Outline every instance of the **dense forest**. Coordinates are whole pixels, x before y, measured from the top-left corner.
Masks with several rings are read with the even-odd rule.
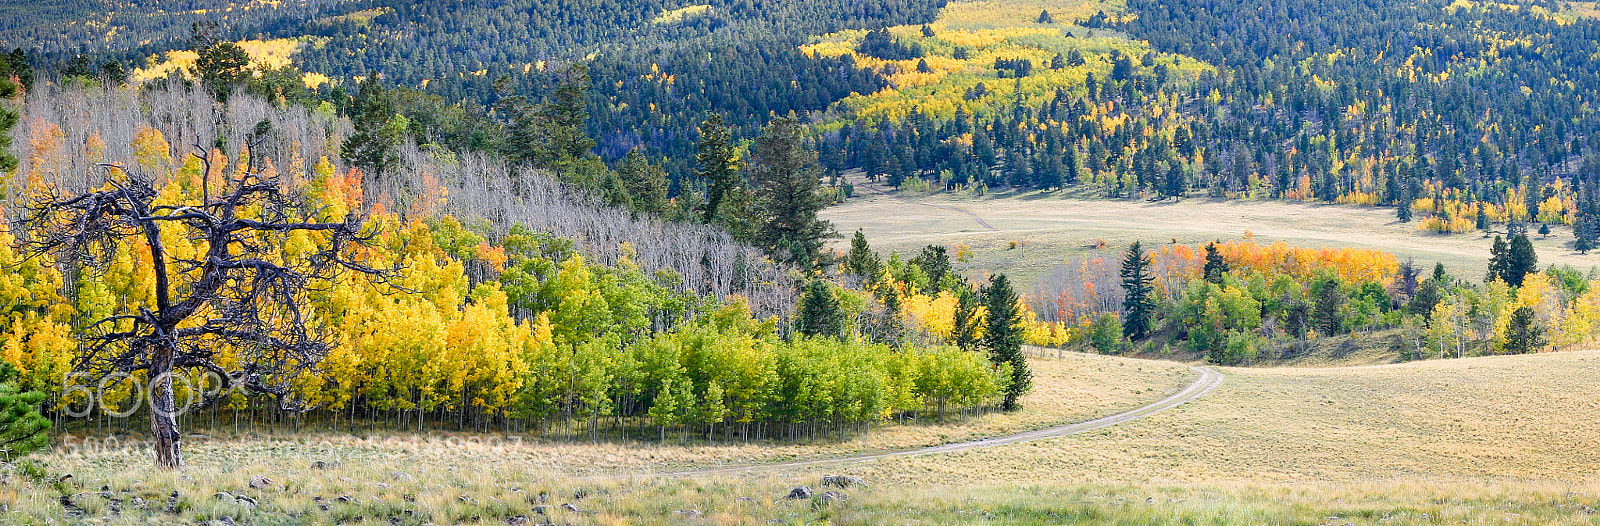
[[[1022,81],[1001,79],[1079,67],[1085,59],[1074,51],[1020,70],[996,60],[993,78],[974,84],[952,112],[914,111],[902,118],[850,123],[832,139],[838,146],[835,169],[859,167],[898,186],[915,177],[915,187],[1054,189],[1083,183],[1109,196],[1164,196],[1272,197],[1368,205],[1395,205],[1402,220],[1418,219],[1424,229],[1448,233],[1482,228],[1479,214],[1494,222],[1550,222],[1574,224],[1586,247],[1595,242],[1596,121],[1592,104],[1599,84],[1591,52],[1600,37],[1600,23],[1552,4],[1357,4],[1317,2],[1262,5],[1226,2],[1129,2],[1127,22],[1102,17],[1079,20],[1083,26],[1113,28],[1150,43],[1143,55],[1113,50],[1079,78],[1031,100],[1022,96]],[[1184,76],[1166,54],[1191,57],[1216,68]],[[943,101],[936,97],[908,101],[930,107]],[[1013,82],[1018,89],[995,93]]]

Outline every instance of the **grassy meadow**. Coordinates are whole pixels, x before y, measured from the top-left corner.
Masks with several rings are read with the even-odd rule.
[[[9,523],[143,523],[167,521],[237,523],[543,524],[1589,524],[1600,501],[1600,385],[1600,352],[1572,352],[1343,368],[1222,369],[1227,381],[1205,398],[1146,419],[1079,435],[943,455],[881,459],[874,462],[708,476],[656,477],[655,472],[781,460],[787,455],[822,456],[931,443],[934,436],[897,437],[897,426],[843,443],[766,447],[735,445],[682,446],[646,443],[552,444],[483,435],[231,436],[189,440],[186,469],[168,474],[150,469],[147,451],[107,445],[103,437],[75,439],[0,478],[0,500]],[[1098,356],[1068,355],[1060,359],[1037,357],[1040,387],[1015,421],[991,415],[956,425],[903,427],[956,439],[1114,412],[1158,398],[1193,379],[1182,365]],[[798,485],[844,494],[845,500],[782,498]],[[820,486],[823,474],[858,475],[870,485],[839,489]]]
[[[1212,240],[1235,240],[1250,236],[1264,244],[1282,240],[1292,246],[1373,249],[1391,252],[1403,261],[1412,257],[1426,269],[1441,261],[1451,274],[1469,280],[1480,280],[1486,269],[1492,240],[1480,232],[1436,234],[1419,230],[1415,223],[1398,223],[1393,208],[1299,203],[1290,201],[1189,199],[1154,203],[1136,199],[1114,200],[1075,194],[1083,190],[975,195],[964,192],[921,194],[898,192],[888,195],[873,190],[858,179],[854,197],[821,213],[842,234],[862,229],[875,250],[886,255],[893,250],[909,258],[927,244],[970,247],[973,256],[962,269],[975,274],[1003,271],[1021,283],[1024,292],[1056,265],[1091,253],[1114,259],[1136,239],[1153,248],[1173,242],[1197,246]],[[1600,263],[1600,254],[1582,255],[1572,250],[1571,227],[1552,224],[1550,236],[1531,235],[1541,266],[1567,264],[1585,272]],[[835,241],[835,249],[848,250],[848,236]]]

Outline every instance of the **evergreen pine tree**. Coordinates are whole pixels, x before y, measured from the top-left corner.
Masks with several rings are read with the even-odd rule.
[[[930,280],[924,291],[930,294],[939,290],[940,285],[944,278],[950,271],[951,266],[947,250],[944,246],[926,245],[918,255],[911,259],[910,263],[920,268]]]
[[[1422,316],[1426,319],[1430,319],[1434,309],[1443,298],[1443,288],[1440,279],[1426,279],[1418,288],[1407,307],[1408,311],[1412,314]]]
[[[197,53],[191,71],[212,93],[218,102],[225,102],[234,89],[245,82],[252,75],[247,69],[250,63],[250,55],[236,43],[222,41],[219,36],[220,31],[215,21],[195,22],[191,27],[191,50]]]
[[[803,268],[811,268],[819,263],[823,239],[832,235],[832,224],[817,217],[818,212],[828,204],[819,192],[821,170],[816,161],[817,155],[804,144],[804,131],[794,117],[775,119],[755,142],[750,155],[750,175],[761,220],[754,240],[780,262],[797,264]]]
[[[8,362],[0,361],[0,460],[11,461],[48,445],[49,440],[48,431],[51,427],[51,421],[40,414],[38,408],[46,398],[44,394],[34,391],[20,391],[18,370]]]
[[[1047,10],[1043,10],[1040,14],[1036,21],[1037,23],[1042,24],[1051,24],[1055,23],[1053,18],[1051,14]]]
[[[738,173],[735,157],[736,153],[730,132],[723,122],[723,117],[718,113],[713,113],[700,125],[700,140],[697,146],[696,160],[699,166],[695,173],[700,178],[704,180],[707,186],[707,201],[704,208],[704,223],[709,224],[715,220],[725,197],[743,182]]]
[[[342,145],[341,157],[347,164],[363,169],[363,205],[369,209],[378,191],[377,184],[383,181],[388,171],[399,164],[398,148],[403,138],[403,130],[398,120],[393,97],[375,76],[370,76],[362,82],[352,107],[350,118],[355,130]]]
[[[1225,274],[1229,271],[1229,267],[1223,259],[1215,242],[1207,244],[1205,248],[1205,263],[1203,269],[1204,279],[1208,282],[1220,285],[1223,283]]]
[[[1343,332],[1343,312],[1344,306],[1348,299],[1337,280],[1330,277],[1319,281],[1314,287],[1315,301],[1312,312],[1313,325],[1322,335],[1335,335]]]
[[[1502,349],[1508,354],[1526,354],[1540,350],[1547,344],[1542,329],[1537,322],[1535,310],[1527,306],[1521,306],[1513,311],[1502,343]]]
[[[1132,340],[1140,339],[1146,336],[1150,328],[1156,306],[1152,284],[1154,279],[1148,270],[1152,263],[1151,256],[1145,253],[1140,242],[1134,242],[1125,254],[1121,269],[1122,286],[1125,292],[1123,305],[1124,317],[1123,327],[1125,336]]]
[[[1506,273],[1503,277],[1508,284],[1514,287],[1520,287],[1526,275],[1538,272],[1537,257],[1532,245],[1526,234],[1520,232],[1511,238],[1506,257]]]
[[[1477,212],[1475,224],[1476,229],[1488,232],[1491,228],[1491,223],[1486,211],[1485,203],[1479,202]]]
[[[651,164],[641,148],[635,148],[625,156],[618,170],[618,176],[626,189],[634,210],[640,212],[659,215],[664,214],[667,208],[668,181],[666,172],[661,167]]]
[[[591,79],[586,66],[579,64],[562,71],[556,88],[550,99],[539,109],[545,126],[546,143],[540,154],[542,165],[560,168],[589,155],[597,143],[588,136],[587,123],[589,116],[587,108],[587,95],[590,87]]]
[[[878,257],[870,248],[862,230],[858,229],[851,240],[851,248],[846,257],[845,266],[849,272],[870,281],[876,278],[880,272],[880,265]]]
[[[1052,59],[1050,63],[1050,68],[1054,70],[1064,69],[1066,66],[1066,60],[1064,55],[1058,52]]]
[[[983,340],[984,347],[989,351],[990,359],[996,364],[1011,364],[1011,380],[1004,393],[1003,410],[1010,411],[1018,408],[1018,399],[1031,389],[1031,374],[1021,348],[1024,342],[1021,313],[1018,307],[1018,297],[1004,273],[991,277],[991,283],[983,290],[988,321]]]
[[[10,100],[25,87],[11,80],[14,76],[24,84],[32,77],[32,71],[25,58],[15,59],[13,54],[0,53],[0,100]],[[19,121],[19,113],[4,104],[0,104],[0,174],[8,174],[18,166],[18,159],[11,154],[12,135],[11,130]],[[0,198],[4,197],[4,185],[0,185]]]
[[[1183,170],[1178,163],[1171,163],[1164,180],[1163,188],[1162,192],[1164,196],[1174,198],[1181,198],[1187,186],[1186,176]]]
[[[979,300],[976,293],[964,285],[956,289],[957,303],[953,316],[951,341],[963,350],[975,350],[980,342],[977,337],[979,320],[977,316],[977,311]]]
[[[1491,250],[1491,256],[1488,265],[1488,269],[1485,278],[1485,282],[1491,282],[1497,280],[1509,282],[1507,266],[1508,264],[1508,246],[1505,241],[1501,236],[1495,236]]]
[[[1413,216],[1411,206],[1411,200],[1403,198],[1399,200],[1397,208],[1397,220],[1404,223],[1410,222]]]
[[[844,314],[834,293],[826,281],[817,278],[808,282],[801,296],[800,310],[797,314],[796,329],[803,334],[810,336],[822,336],[837,337],[842,335],[845,321]]]
[[[1548,224],[1542,224],[1538,232],[1542,238],[1547,238],[1551,232]]]

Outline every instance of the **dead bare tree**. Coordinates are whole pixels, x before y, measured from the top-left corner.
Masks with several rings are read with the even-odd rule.
[[[143,371],[147,375],[150,424],[157,464],[165,469],[182,467],[173,376],[195,374],[213,378],[195,404],[200,408],[240,390],[270,396],[282,410],[304,410],[290,391],[296,377],[314,370],[330,346],[303,305],[309,289],[345,273],[381,280],[392,271],[369,267],[354,256],[372,234],[362,231],[358,217],[352,214],[339,223],[322,221],[274,177],[260,175],[251,165],[239,176],[224,178],[222,189],[190,205],[157,204],[157,181],[119,165],[101,165],[104,185],[75,195],[58,195],[53,191],[32,197],[20,232],[29,232],[25,245],[33,255],[54,255],[58,264],[89,273],[104,269],[123,245],[143,245],[150,255],[154,279],[154,308],[126,309],[91,324],[74,367],[97,379]],[[317,241],[314,249],[297,257],[279,249],[294,232],[307,232]],[[174,231],[199,247],[190,258],[176,254],[163,245],[163,231]]]

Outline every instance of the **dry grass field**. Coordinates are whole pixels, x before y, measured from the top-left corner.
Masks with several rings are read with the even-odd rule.
[[[152,473],[140,451],[67,448],[40,456],[53,478],[72,473],[60,486],[72,496],[73,508],[64,508],[51,484],[8,472],[0,486],[0,503],[13,513],[5,522],[70,522],[141,523],[175,519],[245,523],[499,523],[618,524],[1065,524],[1591,524],[1600,501],[1600,388],[1600,352],[1575,352],[1346,368],[1224,369],[1226,383],[1205,398],[1143,420],[1080,435],[936,456],[884,459],[868,463],[711,477],[670,478],[620,475],[749,460],[740,446],[564,445],[487,443],[484,437],[453,437],[453,442],[321,437],[198,440],[188,448],[191,467],[179,473]],[[1062,359],[1038,359],[1041,389],[1030,402],[1034,422],[1052,421],[1068,413],[1043,414],[1042,399],[1094,406],[1083,415],[1152,399],[1191,379],[1186,368],[1132,360],[1075,355]],[[819,491],[824,472],[861,476],[871,485],[839,490],[850,499],[831,503],[782,499],[791,487],[804,484]],[[894,430],[849,444],[794,446],[791,454],[826,455],[853,449],[923,443],[929,438],[894,438]],[[1114,388],[1080,391],[1090,384],[1061,386],[1089,372],[1105,375]],[[164,512],[173,489],[179,492],[175,515]],[[249,488],[252,475],[272,478],[264,488]]]
[[[908,483],[931,480],[980,485],[1021,481],[1120,484],[1282,484],[1525,483],[1591,485],[1600,482],[1600,385],[1600,352],[1578,352],[1428,361],[1378,366],[1338,368],[1221,368],[1227,381],[1207,397],[1150,418],[1096,432],[1014,446],[961,453],[938,459],[895,459],[860,467],[856,472],[883,482]]]
[[[1282,201],[1227,201],[1193,198],[1177,202],[1149,203],[1142,200],[1113,200],[1073,196],[1066,193],[983,196],[944,193],[920,196],[886,195],[856,181],[855,198],[821,212],[846,237],[836,241],[836,249],[848,250],[848,235],[861,228],[874,248],[886,255],[893,250],[909,257],[928,244],[971,246],[974,255],[967,268],[973,274],[1001,270],[1029,285],[1059,262],[1089,252],[1089,246],[1106,241],[1108,258],[1137,239],[1152,244],[1182,243],[1196,245],[1215,239],[1241,239],[1248,231],[1264,244],[1280,240],[1296,246],[1378,249],[1394,253],[1403,260],[1410,256],[1426,266],[1442,261],[1451,273],[1471,280],[1483,276],[1492,240],[1479,233],[1440,235],[1419,231],[1414,223],[1397,223],[1392,208],[1304,204]],[[1600,253],[1584,256],[1571,250],[1571,228],[1553,224],[1550,237],[1531,235],[1541,265],[1568,264],[1585,271],[1600,263]],[[1022,247],[1010,248],[1014,241]]]

